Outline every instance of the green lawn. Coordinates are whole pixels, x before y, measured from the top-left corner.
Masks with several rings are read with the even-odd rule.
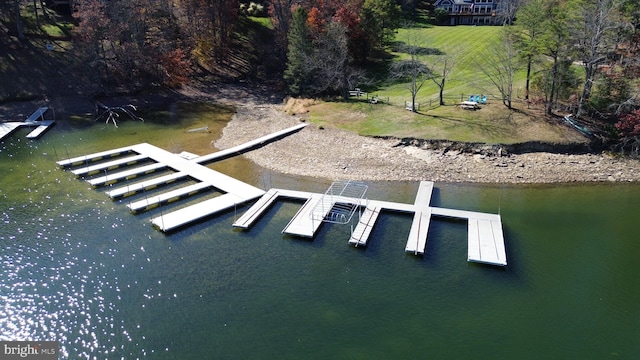
[[[457,101],[461,94],[493,94],[497,92],[480,69],[480,63],[486,56],[488,44],[499,35],[501,28],[493,26],[460,26],[452,27],[441,27],[400,29],[396,37],[397,42],[414,43],[421,47],[436,50],[443,55],[425,55],[420,57],[428,64],[436,62],[438,57],[449,57],[453,59],[454,67],[445,87],[445,97]],[[419,92],[417,101],[425,104],[438,98],[438,87],[432,82],[427,82]],[[396,84],[380,90],[391,93],[392,100],[402,100],[411,96],[405,84]],[[405,58],[404,54],[394,53],[400,59]]]
[[[441,55],[423,55],[423,59],[428,63],[436,56],[454,56],[455,67],[445,87],[445,106],[438,106],[438,87],[431,82],[426,83],[418,94],[417,101],[420,105],[419,115],[404,109],[404,102],[410,100],[411,96],[406,83],[385,84],[372,91],[370,95],[376,95],[389,104],[369,104],[364,100],[344,102],[324,102],[309,107],[310,120],[324,126],[336,126],[370,136],[388,136],[490,143],[516,143],[530,141],[562,142],[575,141],[573,137],[567,138],[566,130],[556,126],[542,115],[541,109],[529,109],[518,98],[524,97],[524,70],[517,74],[514,89],[514,107],[520,111],[510,111],[501,103],[498,91],[480,68],[481,61],[486,58],[489,43],[499,35],[501,27],[487,26],[423,27],[422,28],[402,29],[397,34],[396,41],[406,41],[413,36],[414,42],[422,47],[438,50]],[[464,110],[455,105],[468,98],[469,94],[486,94],[490,102],[477,111]],[[394,53],[394,59],[402,59],[406,54]]]

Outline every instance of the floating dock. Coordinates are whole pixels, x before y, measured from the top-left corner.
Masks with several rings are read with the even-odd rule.
[[[428,231],[432,214],[429,208],[423,209],[416,209],[413,219],[412,224],[405,249],[406,252],[417,254],[424,254],[426,247]]]
[[[20,127],[23,126],[23,122],[3,122],[5,123],[0,123],[0,141],[4,139],[4,138],[8,136]]]
[[[405,248],[406,252],[420,255],[425,254],[430,222],[432,217],[443,217],[467,220],[469,224],[468,243],[468,261],[503,266],[507,265],[505,248],[500,215],[469,211],[432,207],[430,205],[434,182],[421,181],[414,203],[410,204],[373,200],[368,201],[349,240],[349,244],[356,246],[366,246],[368,239],[378,217],[382,210],[414,213],[412,224]],[[322,194],[294,191],[282,189],[270,189],[239,218],[233,223],[234,227],[247,229],[259,219],[280,197],[297,199],[305,201],[296,214],[285,227],[282,232],[286,234],[303,237],[312,238],[322,223],[313,213],[313,209],[323,209],[328,213],[332,205],[328,206],[317,206],[323,198]],[[349,201],[349,199],[342,197],[341,201]],[[353,202],[360,200],[353,198]]]
[[[149,190],[154,188],[158,186],[169,184],[184,178],[188,177],[188,173],[179,172],[175,172],[170,174],[162,176],[157,177],[152,179],[132,184],[128,184],[106,192],[107,195],[113,199],[131,195],[139,192]]]
[[[382,209],[381,207],[371,206],[367,206],[362,214],[356,227],[353,231],[349,241],[349,243],[355,246],[367,246],[367,241],[375,223]]]
[[[281,232],[295,236],[313,238],[323,222],[350,223],[354,210],[358,210],[359,218],[348,242],[355,246],[366,246],[379,215],[384,211],[394,211],[412,213],[413,219],[404,252],[420,255],[426,251],[430,222],[433,216],[463,219],[468,221],[468,261],[503,266],[507,265],[505,246],[500,215],[430,206],[434,182],[421,181],[413,204],[373,200],[362,201],[367,187],[359,188],[357,183],[339,182],[341,191],[335,194],[329,191],[324,194],[282,189],[262,190],[206,167],[202,163],[219,160],[254,148],[302,129],[307,124],[302,124],[214,154],[186,157],[166,151],[145,143],[59,161],[58,165],[69,169],[78,176],[106,173],[86,180],[95,187],[129,179],[163,169],[172,172],[131,184],[123,185],[106,192],[110,197],[117,198],[141,192],[188,177],[194,183],[129,203],[128,207],[133,212],[143,211],[196,193],[213,190],[223,194],[155,217],[150,222],[161,231],[168,232],[225,210],[258,199],[248,210],[233,223],[234,227],[248,229],[280,198],[296,199],[305,202]],[[333,217],[348,215],[346,222]],[[113,168],[119,171],[109,173]]]
[[[278,189],[270,189],[249,209],[239,218],[233,223],[233,226],[245,229],[247,229],[259,218],[263,211],[267,210],[278,198],[280,194]]]
[[[156,207],[164,203],[170,202],[185,197],[193,195],[197,193],[211,188],[211,184],[204,182],[196,182],[198,183],[176,189],[172,191],[166,192],[156,196],[147,197],[144,199],[128,204],[127,206],[132,212],[136,212]]]
[[[429,206],[433,191],[434,183],[425,181],[421,182],[417,192],[414,204],[416,208],[414,212],[414,216],[407,243],[404,251],[416,254],[424,254],[426,247],[428,230],[429,228],[432,212]]]
[[[104,171],[106,175],[86,180],[92,185],[97,186],[132,178],[161,169],[172,169],[174,173],[151,180],[115,189],[113,195],[121,196],[131,192],[132,186],[135,191],[149,188],[155,185],[170,182],[182,177],[188,177],[196,182],[190,185],[131,203],[127,206],[133,213],[149,209],[176,199],[188,196],[209,189],[217,189],[224,194],[200,203],[168,213],[163,214],[153,219],[152,223],[162,231],[167,232],[227,209],[257,198],[264,194],[264,191],[199,164],[193,161],[169,152],[146,143],[131,146],[70,159],[58,162],[59,166],[68,167],[72,164],[90,165],[70,170],[77,176],[84,176]],[[110,174],[107,170],[126,166],[125,170]],[[142,161],[153,163],[147,165],[131,167]],[[99,159],[107,159],[106,161],[95,163]]]
[[[57,162],[58,165],[65,168],[85,164],[87,167],[89,163],[91,163],[102,160],[106,158],[115,157],[128,154],[133,151],[131,145],[126,147],[118,148],[100,152],[92,154],[84,155],[68,159],[62,160]]]
[[[128,180],[140,176],[167,169],[173,172],[155,178],[121,186],[106,193],[111,197],[116,198],[148,190],[184,178],[188,178],[196,182],[195,183],[130,203],[128,207],[133,212],[144,211],[178,199],[190,196],[196,193],[214,190],[222,194],[196,204],[165,213],[152,219],[152,224],[165,233],[187,225],[201,219],[255,199],[263,195],[265,191],[208,168],[201,163],[223,159],[260,146],[298,131],[308,124],[299,124],[235,147],[205,156],[191,156],[187,157],[172,153],[145,143],[79,156],[56,162],[60,166],[68,169],[77,176],[84,177],[99,175],[86,180],[93,186],[102,186]]]
[[[33,139],[37,139],[55,124],[55,120],[45,120],[44,115],[50,109],[47,107],[41,107],[33,113],[24,121],[8,122],[0,123],[0,142],[20,127],[37,127],[26,136],[26,138]]]
[[[322,194],[314,194],[316,193],[310,195],[308,199],[282,231],[282,233],[296,236],[312,238],[315,234],[315,233],[322,223],[322,220],[316,220],[313,215],[313,211],[316,205],[322,198]],[[330,207],[326,208],[326,213],[329,213]]]

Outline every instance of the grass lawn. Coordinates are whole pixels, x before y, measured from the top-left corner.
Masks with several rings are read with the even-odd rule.
[[[455,67],[445,87],[445,106],[438,106],[438,86],[428,81],[419,92],[416,101],[421,106],[418,115],[404,109],[404,102],[412,99],[406,83],[382,85],[370,93],[390,104],[371,104],[362,99],[346,102],[320,102],[308,107],[310,121],[325,126],[335,126],[357,132],[362,135],[405,137],[488,143],[493,144],[502,143],[506,144],[533,141],[555,142],[560,143],[579,140],[553,119],[546,118],[542,109],[529,109],[519,98],[524,96],[524,70],[517,74],[514,89],[514,107],[519,111],[510,111],[502,103],[497,90],[480,68],[482,60],[487,57],[488,44],[499,35],[502,27],[486,26],[457,26],[402,29],[397,34],[396,41],[405,41],[411,37],[422,47],[429,48],[442,55],[425,55],[421,57],[427,63],[432,63],[436,56],[453,56]],[[462,109],[457,105],[471,94],[486,94],[489,102],[476,111]],[[400,59],[405,55],[394,53],[395,59]]]
[[[476,142],[492,144],[508,144],[532,141],[562,143],[581,140],[581,136],[570,136],[572,131],[540,115],[540,109],[528,109],[524,108],[520,111],[510,111],[500,103],[492,102],[475,111],[463,109],[455,105],[447,105],[422,113],[413,113],[400,106],[381,104],[371,104],[363,101],[342,102],[321,102],[307,107],[311,122],[324,126],[335,126],[367,136],[391,136],[401,138],[439,139],[466,142]]]

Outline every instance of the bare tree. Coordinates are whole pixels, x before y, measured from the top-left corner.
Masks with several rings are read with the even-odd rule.
[[[592,0],[590,1],[580,1],[577,13],[577,21],[572,22],[571,30],[573,39],[577,42],[578,57],[583,63],[585,70],[585,77],[582,94],[579,100],[577,116],[583,115],[584,107],[590,98],[597,67],[606,60],[606,52],[614,50],[615,44],[613,38],[616,25],[613,18],[615,10],[618,8],[618,0]]]
[[[503,104],[510,109],[512,108],[512,100],[514,75],[518,68],[517,59],[518,55],[514,46],[514,37],[507,27],[503,27],[503,31],[499,39],[493,42],[489,47],[489,55],[481,63],[480,69],[489,79],[498,90],[501,95]]]
[[[498,2],[499,8],[497,12],[498,19],[500,24],[512,24],[520,7],[521,7],[526,0],[502,0]]]
[[[439,90],[439,102],[440,106],[445,105],[444,100],[444,90],[446,82],[452,73],[455,66],[455,61],[456,57],[454,53],[454,55],[442,55],[437,57],[431,64],[430,79],[438,86]]]
[[[306,71],[316,75],[312,85],[317,94],[332,90],[340,93],[343,98],[347,99],[349,95],[349,89],[365,80],[364,71],[363,71],[352,66],[348,43],[349,39],[347,34],[345,25],[339,22],[334,21],[329,24],[325,33],[321,34],[316,44],[317,48],[311,59],[306,62],[309,67]]]
[[[400,51],[407,54],[409,58],[404,60],[393,62],[390,69],[391,77],[398,80],[408,80],[407,87],[411,94],[411,111],[416,113],[416,98],[418,93],[425,83],[432,78],[430,69],[421,60],[419,56],[420,52],[425,48],[419,46],[417,34],[410,32],[408,36],[407,41],[402,47]]]

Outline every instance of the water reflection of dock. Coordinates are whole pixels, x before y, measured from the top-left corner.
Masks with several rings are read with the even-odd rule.
[[[139,144],[59,161],[60,166],[71,170],[75,175],[86,177],[87,181],[94,186],[110,185],[120,182],[127,183],[106,192],[111,198],[118,198],[145,192],[145,196],[127,205],[132,212],[140,212],[202,192],[214,192],[215,196],[152,218],[152,224],[165,233],[245,203],[257,200],[248,210],[233,223],[234,227],[249,229],[273,203],[281,199],[295,199],[305,202],[281,232],[289,235],[313,238],[323,222],[350,223],[354,212],[358,212],[357,224],[351,232],[349,243],[358,246],[366,246],[379,215],[384,211],[393,211],[413,214],[413,220],[404,251],[417,255],[425,253],[431,218],[435,216],[468,220],[468,261],[505,266],[507,262],[500,215],[435,207],[429,206],[434,184],[427,181],[421,182],[413,204],[364,199],[366,188],[354,182],[335,182],[330,190],[337,184],[340,192],[323,194],[282,189],[272,189],[265,191],[208,168],[201,164],[236,155],[288,135],[303,128],[302,124],[229,149],[203,156],[183,156],[165,151],[149,144]],[[192,184],[178,186],[151,196],[146,196],[146,191],[187,179]],[[146,178],[130,184],[131,179],[142,176]],[[163,173],[149,179],[147,175],[157,172]]]

